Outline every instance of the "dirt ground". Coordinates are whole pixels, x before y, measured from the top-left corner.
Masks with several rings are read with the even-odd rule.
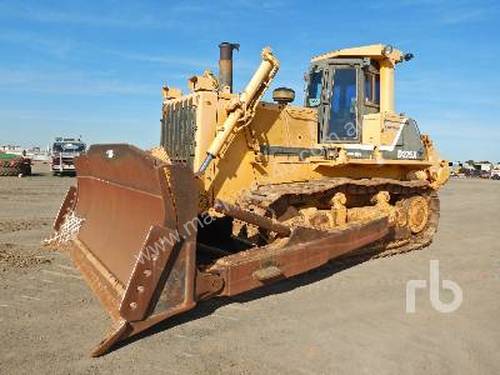
[[[52,222],[67,188],[75,181],[70,177],[51,177],[43,165],[39,175],[26,178],[0,177],[0,374],[110,374],[114,373],[169,374],[262,374],[266,373],[305,374],[500,374],[500,240],[500,182],[480,180],[452,180],[441,194],[442,212],[440,229],[433,244],[427,250],[372,261],[344,270],[334,264],[275,286],[269,292],[257,291],[248,296],[227,301],[213,300],[182,316],[160,325],[140,339],[119,348],[104,357],[93,359],[87,353],[104,336],[110,321],[66,256],[42,249],[39,242],[50,233]],[[418,290],[414,315],[405,312],[405,284],[412,279],[429,280],[429,261],[433,259],[440,260],[440,277],[457,282],[463,292],[463,302],[457,311],[447,314],[436,311],[430,303],[428,290]],[[451,300],[451,294],[442,291],[441,300]]]

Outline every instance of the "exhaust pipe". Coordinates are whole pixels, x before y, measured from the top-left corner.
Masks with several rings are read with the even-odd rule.
[[[239,50],[240,45],[236,43],[222,42],[219,46],[220,51],[219,68],[219,80],[222,91],[226,86],[229,87],[230,94],[233,90],[233,49]]]

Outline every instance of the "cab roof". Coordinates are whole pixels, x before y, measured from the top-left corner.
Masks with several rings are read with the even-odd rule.
[[[367,57],[376,60],[387,60],[395,64],[403,60],[404,53],[388,44],[374,44],[370,45],[335,50],[316,56],[311,59],[311,63],[316,63],[333,58],[344,57]]]

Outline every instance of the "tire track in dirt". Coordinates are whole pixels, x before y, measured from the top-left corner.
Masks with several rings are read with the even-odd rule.
[[[0,220],[0,234],[31,230],[44,228],[50,226],[52,222],[52,219],[46,218],[37,218],[33,219],[18,219]]]
[[[52,262],[50,258],[37,252],[28,252],[11,243],[0,243],[0,272],[4,272],[8,270],[14,268],[18,269],[21,268],[27,268],[43,264],[48,264]]]

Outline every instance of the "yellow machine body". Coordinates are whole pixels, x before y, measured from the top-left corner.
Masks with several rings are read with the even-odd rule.
[[[93,351],[95,357],[108,352],[115,344],[139,333],[161,321],[193,308],[199,301],[214,297],[232,296],[311,270],[340,257],[362,258],[387,255],[419,249],[429,245],[437,228],[439,216],[438,189],[449,179],[448,163],[440,158],[429,137],[421,134],[414,119],[395,111],[394,70],[398,64],[413,57],[386,45],[375,45],[334,51],[312,58],[307,75],[304,106],[291,105],[295,93],[284,86],[273,91],[273,103],[261,100],[279,69],[279,61],[268,47],[262,51],[262,61],[244,89],[238,94],[232,92],[232,52],[239,45],[222,42],[219,79],[209,72],[189,78],[190,93],[183,95],[179,89],[164,87],[160,146],[148,152],[126,144],[91,145],[87,153],[76,159],[77,184],[68,191],[54,224],[55,233],[47,243],[68,253],[113,320],[112,329]]]
[[[398,144],[405,141],[402,136],[403,129],[410,126],[408,117],[395,111],[394,77],[396,64],[403,61],[404,55],[400,51],[380,44],[334,51],[313,58],[310,64],[327,64],[331,59],[340,62],[345,58],[350,64],[352,59],[368,59],[377,64],[378,69],[373,75],[377,77],[378,103],[370,104],[367,98],[358,98],[374,109],[369,113],[359,114],[356,132],[360,133],[356,141],[345,143],[334,138],[323,139],[319,134],[319,107],[264,102],[260,101],[252,108],[247,108],[240,122],[232,131],[216,159],[200,177],[201,189],[200,212],[209,208],[217,198],[235,204],[243,193],[259,185],[296,182],[338,177],[359,178],[381,177],[402,180],[420,179],[426,180],[436,189],[447,181],[449,174],[447,163],[440,158],[429,137],[416,131],[422,149],[418,156],[415,149],[399,148],[393,158],[385,156],[384,151],[394,150]],[[194,172],[198,171],[218,134],[224,131],[225,121],[232,112],[227,110],[238,103],[238,95],[221,91],[215,78],[207,72],[202,76],[196,76],[190,79],[191,93],[182,97],[179,90],[164,89],[162,132],[162,145],[172,160],[188,162]],[[179,127],[176,113],[193,111],[193,115]],[[273,62],[275,70],[279,67],[278,60],[266,57],[271,53],[265,49],[263,57]],[[183,145],[176,144],[182,138]],[[183,132],[186,137],[179,136]]]

